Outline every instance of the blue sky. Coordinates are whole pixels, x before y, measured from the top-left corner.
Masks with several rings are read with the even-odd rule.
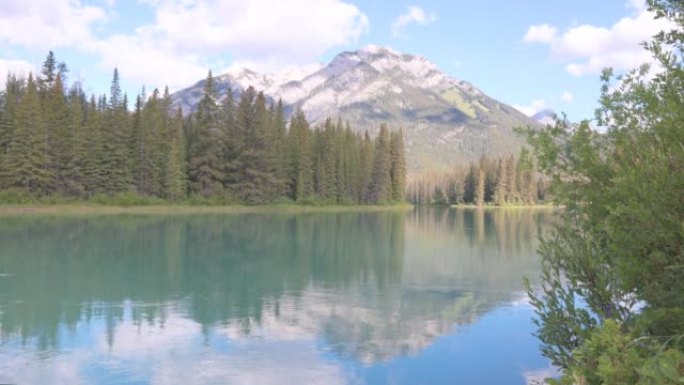
[[[119,67],[124,90],[132,97],[145,85],[148,90],[168,85],[173,92],[205,77],[209,68],[218,74],[233,66],[243,66],[262,71],[274,71],[315,62],[327,62],[337,53],[370,44],[389,46],[399,51],[423,56],[454,77],[469,81],[491,96],[529,113],[545,108],[566,112],[572,120],[592,117],[598,95],[600,69],[607,66],[624,71],[650,59],[638,44],[666,26],[665,22],[654,20],[645,8],[642,0],[580,0],[570,1],[524,0],[510,1],[420,0],[412,1],[340,0],[3,0],[0,6],[0,77],[10,70],[21,73],[38,69],[50,49],[70,67],[69,81],[81,80],[87,92],[107,93],[114,66]]]

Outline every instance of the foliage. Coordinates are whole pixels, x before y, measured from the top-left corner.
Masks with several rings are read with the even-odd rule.
[[[546,177],[535,172],[535,163],[532,155],[527,148],[523,148],[518,156],[509,155],[496,159],[492,159],[485,157],[463,169],[458,169],[446,174],[424,174],[411,180],[407,184],[407,199],[413,204],[474,204],[480,206],[487,204],[491,204],[499,206],[514,205],[531,205],[548,200],[546,189],[547,182]]]
[[[58,63],[51,51],[38,78],[29,75],[27,81],[10,74],[0,98],[0,192],[0,201],[9,203],[56,202],[72,199],[84,199],[92,202],[122,205],[152,204],[163,201],[205,204],[298,202],[304,204],[390,203],[403,201],[406,175],[403,134],[382,126],[377,139],[356,134],[339,120],[335,125],[329,119],[323,127],[311,128],[302,111],[294,112],[288,127],[282,102],[270,103],[263,94],[250,87],[236,100],[230,91],[224,100],[220,102],[211,71],[204,83],[204,92],[196,112],[185,117],[180,109],[173,110],[168,88],[161,94],[156,88],[148,98],[144,90],[136,97],[133,111],[129,112],[127,96],[121,92],[118,69],[114,70],[110,95],[92,96],[89,102],[79,83],[74,83],[67,92],[62,78],[67,66]]]
[[[540,250],[543,266],[543,283],[540,288],[527,287],[536,313],[543,354],[564,370],[560,384],[669,384],[684,383],[684,246],[684,145],[684,68],[681,61],[682,35],[679,30],[660,34],[646,46],[661,67],[651,70],[645,66],[623,77],[614,77],[609,70],[604,73],[600,108],[597,112],[598,125],[605,127],[605,133],[598,133],[586,122],[574,127],[559,119],[554,127],[528,133],[540,168],[551,180],[550,189],[558,204],[565,206],[558,227],[542,238]],[[650,8],[682,26],[682,4],[674,1],[650,1]]]

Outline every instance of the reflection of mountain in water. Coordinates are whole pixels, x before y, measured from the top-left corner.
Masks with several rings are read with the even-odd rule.
[[[116,326],[126,322],[163,325],[176,315],[197,321],[205,332],[224,330],[234,339],[263,335],[267,338],[323,338],[326,347],[340,354],[370,362],[415,352],[452,329],[454,324],[468,323],[502,301],[510,301],[519,290],[521,277],[536,268],[531,240],[543,216],[526,211],[513,214],[451,210],[420,210],[409,213],[341,213],[197,216],[26,217],[2,218],[0,231],[0,345],[17,339],[40,350],[60,348],[59,328],[74,330],[91,320],[104,320],[110,344],[115,344]],[[130,322],[123,314],[130,306]]]

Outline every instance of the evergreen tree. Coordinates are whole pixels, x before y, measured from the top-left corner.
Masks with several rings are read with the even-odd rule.
[[[38,78],[38,85],[40,92],[42,96],[46,95],[53,87],[53,84],[56,78],[57,62],[53,51],[49,51],[49,52],[43,64],[41,71],[42,76]]]
[[[10,170],[4,169],[5,163],[4,159],[8,154],[10,145],[15,133],[16,113],[17,105],[20,99],[24,89],[23,82],[11,74],[8,74],[5,86],[5,91],[2,95],[2,104],[0,112],[0,188],[4,188],[9,185],[6,179],[10,176],[6,173]]]
[[[224,168],[223,186],[226,191],[232,190],[232,186],[239,181],[240,165],[238,160],[239,152],[243,145],[243,138],[238,135],[239,133],[236,124],[236,109],[234,97],[232,89],[228,88],[226,92],[226,96],[220,106],[219,118],[219,122],[221,130],[221,139],[223,144],[222,161]]]
[[[509,203],[514,203],[518,202],[519,198],[518,189],[518,184],[517,163],[515,157],[511,154],[505,161],[506,184],[505,187],[505,201]]]
[[[170,123],[169,144],[169,149],[166,153],[163,188],[164,186],[164,191],[163,196],[172,201],[180,200],[184,198],[186,194],[186,179],[185,156],[185,142],[183,132],[183,118],[181,109],[179,108]]]
[[[257,94],[253,87],[249,87],[242,95],[237,111],[237,119],[236,124],[237,136],[241,138],[241,146],[238,150],[239,178],[233,187],[236,195],[241,201],[251,203],[264,203],[272,199],[276,184],[272,166],[273,160],[268,152],[269,148],[269,134],[271,120],[266,107],[265,96],[261,92]]]
[[[391,167],[390,171],[391,181],[391,199],[396,202],[400,202],[404,200],[406,176],[406,165],[403,138],[403,129],[391,134],[390,142]]]
[[[287,129],[284,109],[282,100],[279,100],[272,110],[271,115],[272,137],[270,141],[272,162],[273,172],[275,180],[274,193],[278,198],[285,198],[287,193],[287,178],[290,173],[287,152]]]
[[[121,98],[119,93],[120,89],[118,71],[115,71],[112,81],[111,90],[112,94],[108,104],[104,96],[101,102],[104,119],[102,123],[102,149],[100,161],[103,177],[101,181],[102,185],[101,191],[109,195],[126,191],[132,186],[132,174],[130,168],[130,150],[128,145],[130,136],[130,124],[126,97]]]
[[[68,115],[68,125],[65,143],[66,145],[62,158],[63,166],[60,173],[62,193],[67,196],[82,197],[86,196],[86,188],[84,178],[84,168],[87,151],[87,144],[86,117],[87,103],[85,97],[79,85],[75,85],[69,92]]]
[[[485,172],[483,168],[478,168],[477,175],[477,183],[475,191],[475,195],[474,199],[477,206],[483,206],[485,202],[485,184],[486,176]]]
[[[86,117],[84,122],[86,129],[86,137],[85,142],[87,150],[83,165],[83,175],[85,188],[87,196],[92,196],[96,194],[105,192],[104,180],[106,176],[103,163],[103,154],[104,150],[103,141],[103,114],[101,109],[99,109],[94,96],[92,96],[86,110]]]
[[[361,141],[359,137],[352,131],[350,126],[346,123],[344,132],[343,149],[342,151],[344,158],[345,165],[343,169],[344,185],[344,196],[343,200],[350,202],[361,203],[361,195],[362,191],[361,180],[362,176],[360,155]]]
[[[389,131],[386,125],[382,124],[375,144],[375,148],[373,158],[373,166],[369,185],[368,200],[371,203],[380,203],[390,201],[392,192],[391,175],[391,163]]]
[[[289,180],[290,190],[290,197],[296,201],[303,201],[309,199],[313,196],[313,180],[312,149],[311,131],[303,112],[301,110],[297,110],[291,119],[290,130],[288,137],[290,158],[290,176]]]
[[[359,151],[359,158],[360,166],[359,179],[357,183],[357,188],[360,195],[359,196],[358,201],[365,203],[370,203],[371,201],[368,192],[370,190],[371,178],[371,172],[373,167],[374,159],[373,142],[368,131],[365,131]]]
[[[36,193],[43,194],[46,182],[49,177],[46,166],[47,162],[44,134],[45,130],[41,112],[37,85],[31,73],[29,75],[25,94],[17,105],[13,132],[6,155],[3,160],[4,164],[3,169],[5,173],[5,186],[11,188],[18,188],[30,193]]]
[[[464,203],[471,204],[475,202],[478,176],[475,165],[471,163],[465,178],[464,181],[464,193],[463,197]]]
[[[506,203],[507,176],[506,169],[504,165],[504,161],[500,158],[497,162],[496,172],[497,176],[497,181],[494,196],[494,203],[499,206],[504,206]]]
[[[74,166],[70,161],[73,157],[73,138],[74,132],[69,115],[70,112],[63,86],[61,74],[57,74],[52,86],[48,93],[47,97],[44,101],[45,105],[46,128],[48,147],[48,163],[49,172],[52,177],[48,182],[46,186],[47,192],[56,192],[63,195],[67,194],[68,188],[66,184],[67,178],[71,172],[70,168]]]
[[[188,147],[188,174],[191,193],[198,194],[205,197],[223,196],[223,181],[225,177],[223,159],[223,139],[218,110],[218,99],[211,71],[209,71],[204,87],[203,96],[193,117],[193,124]]]

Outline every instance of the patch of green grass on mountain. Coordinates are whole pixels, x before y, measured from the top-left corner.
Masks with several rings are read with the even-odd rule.
[[[444,91],[441,96],[446,100],[454,105],[461,111],[472,119],[476,119],[476,112],[472,105],[465,100],[458,89],[452,87],[451,89]]]
[[[472,104],[474,104],[474,106],[483,111],[488,113],[489,111],[490,113],[490,109],[488,108],[479,101],[476,101]]]

